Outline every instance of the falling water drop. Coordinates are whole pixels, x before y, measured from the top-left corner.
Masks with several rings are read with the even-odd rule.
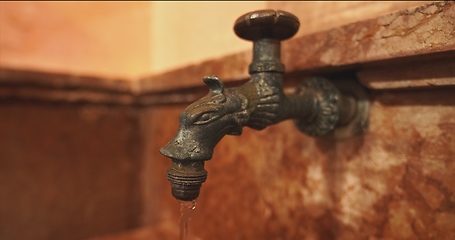
[[[188,239],[188,235],[189,223],[191,219],[191,214],[192,210],[194,210],[196,206],[196,198],[195,200],[189,201],[179,201],[180,203],[180,209],[181,213],[180,220],[180,240],[186,240]]]

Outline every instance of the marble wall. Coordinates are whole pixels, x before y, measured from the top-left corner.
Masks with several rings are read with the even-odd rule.
[[[455,235],[455,175],[454,148],[455,118],[453,88],[432,91],[426,90],[411,91],[377,92],[370,94],[371,108],[369,127],[364,135],[341,141],[324,138],[320,139],[310,138],[297,131],[291,121],[281,123],[261,131],[246,129],[240,137],[226,136],[216,147],[213,159],[207,162],[208,180],[203,184],[190,229],[193,239],[453,239]],[[172,137],[178,126],[178,115],[184,106],[151,109],[147,115],[152,125],[149,133],[161,137],[154,139],[151,158],[160,170],[154,169],[154,174],[164,173],[170,161],[159,154],[158,150]],[[163,177],[160,187],[163,195],[160,201],[174,218],[171,222],[178,223],[179,209],[177,202],[170,196],[170,189]]]
[[[143,205],[139,178],[142,165],[142,147],[139,126],[139,113],[133,108],[126,106],[109,106],[104,104],[86,103],[61,103],[0,98],[0,239],[20,240],[29,239],[82,239],[93,236],[125,231],[142,226]],[[2,85],[2,91],[7,89]]]
[[[368,91],[371,105],[369,127],[364,135],[341,141],[326,138],[316,139],[308,137],[298,131],[290,120],[259,131],[245,128],[242,136],[225,136],[215,149],[214,158],[205,164],[209,174],[203,186],[190,226],[190,239],[451,239],[455,237],[454,135],[455,131],[454,88],[444,87],[435,89],[381,90]],[[21,100],[5,95],[6,90],[14,91],[14,87],[2,85],[0,108],[0,199],[1,237],[8,239],[131,239],[176,239],[178,235],[179,203],[170,195],[170,186],[164,174],[171,162],[158,151],[174,136],[178,126],[178,115],[188,104],[178,104],[131,106],[120,104]]]

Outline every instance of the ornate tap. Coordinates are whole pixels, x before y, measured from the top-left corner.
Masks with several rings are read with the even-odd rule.
[[[200,188],[207,178],[207,172],[204,168],[205,161],[211,159],[215,146],[226,134],[235,135],[240,135],[244,126],[259,130],[288,119],[293,119],[300,130],[306,134],[316,137],[325,136],[341,128],[341,132],[337,135],[342,137],[359,133],[366,125],[368,110],[368,103],[365,99],[363,92],[347,90],[344,94],[331,82],[325,78],[317,77],[304,80],[293,95],[285,95],[283,91],[282,79],[285,68],[280,59],[280,42],[290,38],[296,33],[300,25],[297,17],[285,11],[261,10],[245,14],[238,18],[234,26],[235,33],[241,38],[253,41],[253,60],[249,67],[251,79],[240,87],[234,88],[225,88],[221,80],[215,75],[207,76],[202,79],[209,88],[209,93],[204,97],[194,102],[181,112],[178,131],[174,138],[160,150],[163,155],[172,159],[171,165],[167,172],[167,177],[171,184],[173,196],[178,199],[187,201],[195,199],[199,196]]]

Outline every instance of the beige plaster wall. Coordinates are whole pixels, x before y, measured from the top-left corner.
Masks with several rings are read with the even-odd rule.
[[[233,26],[236,19],[243,14],[247,12],[265,8],[266,4],[264,1],[242,2],[155,2],[153,5],[154,15],[154,19],[152,27],[153,31],[152,62],[152,73],[156,73],[165,71],[186,65],[193,64],[212,58],[218,57],[250,48],[252,43],[238,39],[233,30]]]
[[[0,67],[9,67],[62,72],[73,74],[83,74],[122,77],[130,77],[149,70],[151,62],[151,13],[150,2],[0,2]]]
[[[246,11],[263,8],[264,2],[0,2],[0,67],[8,67],[82,74],[121,77],[134,80],[139,76],[152,74],[203,59],[219,56],[247,48],[249,43],[236,40],[232,30],[233,20]]]
[[[313,1],[291,2],[284,1],[276,2],[257,1],[219,2],[158,2],[0,2],[0,66],[62,72],[76,74],[110,76],[134,79],[159,73],[251,48],[251,43],[237,38],[232,29],[234,21],[241,15],[249,11],[266,8],[287,10],[297,15],[301,21],[301,28],[297,35],[309,34],[368,18],[372,18],[395,11],[423,4],[423,1],[397,2],[317,2]]]

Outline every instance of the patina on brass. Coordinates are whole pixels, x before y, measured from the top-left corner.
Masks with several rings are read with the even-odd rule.
[[[248,13],[237,19],[234,28],[237,35],[242,38],[253,41],[253,60],[249,67],[251,79],[240,87],[234,88],[225,88],[220,79],[214,75],[204,77],[203,80],[210,90],[207,95],[188,106],[180,115],[180,123],[178,131],[174,138],[159,151],[164,155],[172,159],[171,167],[167,171],[167,177],[171,184],[173,196],[180,200],[192,200],[198,198],[201,185],[207,178],[207,172],[204,168],[204,162],[212,158],[213,151],[216,145],[226,134],[233,135],[240,135],[244,126],[259,130],[287,119],[294,119],[298,128],[308,135],[317,137],[326,135],[333,131],[337,125],[349,125],[351,119],[355,119],[358,106],[355,96],[345,96],[329,81],[323,78],[312,78],[304,80],[294,95],[285,95],[282,86],[282,78],[285,68],[280,59],[280,41],[290,38],[296,33],[299,27],[299,20],[292,14],[284,11],[263,10]]]

